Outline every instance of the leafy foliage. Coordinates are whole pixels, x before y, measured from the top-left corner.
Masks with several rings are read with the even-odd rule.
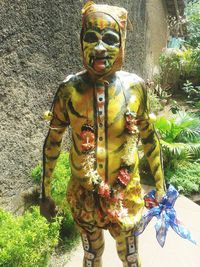
[[[187,80],[186,83],[184,83],[182,88],[185,93],[186,93],[188,98],[191,99],[196,102],[196,100],[200,100],[200,86],[193,86],[192,82],[191,82]]]
[[[198,85],[200,81],[200,49],[198,48],[189,48],[187,49],[182,49],[184,50],[176,49],[168,49],[160,55],[159,63],[160,65],[161,71],[160,76],[161,74],[161,84],[164,85],[169,85],[172,89],[176,89],[177,88],[181,89],[183,84],[184,83],[188,80],[192,82],[193,84]]]
[[[153,90],[149,90],[148,93],[149,105],[150,103],[151,111],[154,112],[156,114],[163,108],[160,102],[160,99],[159,98]]]
[[[199,162],[184,162],[184,163],[177,165],[176,168],[171,169],[169,168],[166,169],[165,174],[166,179],[169,183],[174,185],[180,192],[186,195],[190,195],[193,193],[199,193],[200,191],[200,181],[199,176],[200,170],[200,166]]]
[[[155,126],[160,136],[160,140],[162,148],[164,163],[164,167],[165,177],[168,182],[172,184],[177,188],[184,194],[188,195],[194,192],[200,192],[200,181],[199,177],[200,169],[200,165],[198,161],[200,157],[200,119],[195,115],[191,113],[179,112],[170,118],[161,117],[156,120]],[[149,167],[147,161],[144,156],[140,162],[140,169],[142,177],[143,182],[148,184],[153,185],[154,181]]]
[[[199,143],[200,137],[200,122],[199,118],[192,114],[187,113],[183,112],[179,112],[173,117],[167,120],[165,117],[161,117],[156,121],[155,125],[160,134],[161,138],[161,144],[163,148],[164,157],[164,161],[169,165],[175,166],[179,162],[184,160],[188,160],[197,159],[200,152],[200,147]]]
[[[40,184],[41,182],[41,176],[42,168],[40,163],[39,165],[38,165],[33,169],[31,173],[31,178],[32,176],[33,180],[36,184]]]
[[[69,153],[63,152],[62,151],[59,157],[59,158],[52,176],[51,191],[52,196],[54,200],[58,206],[61,210],[65,210],[67,205],[66,199],[66,195],[67,185],[69,181],[71,174],[69,160]]]
[[[53,198],[55,202],[59,209],[59,214],[62,218],[61,227],[61,235],[64,240],[61,241],[62,245],[67,250],[71,249],[74,243],[76,242],[78,235],[74,220],[71,214],[71,212],[68,204],[66,200],[66,195],[67,185],[69,181],[71,175],[69,159],[69,153],[65,152],[61,152],[61,153],[57,161],[57,163],[52,176],[51,189],[52,198]],[[37,183],[41,183],[41,178],[42,170],[41,163],[34,168],[32,172],[32,176],[33,180]]]
[[[181,61],[179,53],[181,51],[177,49],[167,49],[167,50],[163,52],[160,56],[159,61],[160,68],[161,70],[160,74],[161,78],[161,84],[164,85],[168,85],[172,88],[177,84],[178,84],[181,73],[181,69],[180,67]]]
[[[185,142],[199,140],[200,138],[200,131],[199,127],[200,121],[198,117],[191,113],[181,112],[179,112],[174,116],[168,119],[164,117],[162,117],[158,118],[155,124],[157,129],[158,129],[161,134],[162,138],[163,139],[168,142],[172,143],[174,141],[178,141]]]
[[[28,211],[23,216],[15,217],[11,214],[0,209],[0,266],[5,267],[19,267],[42,267],[47,266],[48,258],[53,249],[58,242],[59,228],[59,223],[60,222],[56,221],[50,224],[47,222],[45,218],[40,215],[38,208],[34,207],[32,212]]]
[[[191,0],[193,1],[189,1],[185,9],[185,14],[187,22],[187,29],[188,35],[186,40],[188,44],[189,44],[193,47],[197,47],[199,45],[200,41],[200,4],[199,0]]]

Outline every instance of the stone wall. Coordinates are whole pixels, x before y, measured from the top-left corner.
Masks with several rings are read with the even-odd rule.
[[[0,51],[0,71],[1,75],[0,86],[0,114],[1,118],[0,127],[0,205],[14,210],[18,205],[18,200],[22,192],[25,191],[32,186],[30,174],[32,168],[42,159],[42,146],[48,129],[43,120],[43,112],[49,108],[59,83],[69,74],[82,70],[82,64],[80,55],[79,34],[81,22],[80,15],[81,8],[84,1],[75,0],[2,0],[0,4],[0,40],[1,44]],[[125,7],[129,12],[129,17],[134,31],[129,31],[128,34],[125,65],[127,70],[134,71],[140,75],[144,75],[145,41],[145,1],[141,0],[113,1],[109,0],[105,2]],[[96,1],[96,3],[101,3],[104,1]]]
[[[150,78],[160,70],[158,70],[159,58],[160,54],[163,48],[165,48],[167,44],[168,33],[167,20],[167,9],[165,3],[167,1],[155,0],[148,0],[146,6],[146,26],[147,24],[146,31],[146,50],[145,71],[146,77]]]

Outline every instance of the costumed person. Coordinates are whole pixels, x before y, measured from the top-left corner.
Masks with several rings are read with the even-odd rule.
[[[73,216],[81,235],[84,252],[83,267],[102,267],[101,259],[104,248],[104,240],[102,230],[107,229],[116,241],[118,255],[122,262],[124,267],[137,267],[141,265],[138,255],[138,241],[134,234],[142,215],[144,203],[138,168],[139,157],[137,148],[139,137],[142,143],[153,174],[155,178],[157,192],[156,196],[158,200],[165,192],[165,188],[160,147],[159,141],[150,117],[146,91],[144,81],[136,75],[121,70],[123,61],[126,35],[127,11],[123,8],[113,6],[96,4],[89,0],[82,9],[82,19],[81,42],[83,61],[86,70],[80,73],[68,76],[60,86],[54,99],[52,111],[53,115],[50,125],[50,129],[44,144],[43,195],[43,204],[48,214],[54,215],[54,203],[51,197],[51,176],[60,153],[62,137],[69,124],[72,130],[72,144],[70,152],[71,176],[67,191],[67,197]]]

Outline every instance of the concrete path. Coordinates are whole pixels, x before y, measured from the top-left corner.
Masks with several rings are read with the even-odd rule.
[[[164,248],[160,247],[156,239],[155,230],[154,228],[155,220],[154,220],[149,224],[140,238],[139,249],[141,259],[142,263],[142,267],[200,267],[200,206],[199,206],[190,200],[182,196],[177,199],[175,207],[177,214],[177,216],[191,232],[193,236],[197,243],[197,246],[190,242],[181,238],[171,229],[168,232],[166,242]],[[115,242],[110,235],[108,231],[104,231],[105,237],[105,250],[103,256],[103,267],[123,267],[117,255],[115,247]],[[70,260],[64,267],[82,267],[83,250],[80,244],[72,253]],[[149,191],[149,188],[145,188],[145,190]]]

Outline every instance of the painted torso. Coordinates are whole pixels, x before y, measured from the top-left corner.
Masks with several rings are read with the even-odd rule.
[[[72,175],[68,188],[67,198],[72,210],[72,213],[77,223],[86,228],[93,225],[106,228],[110,223],[120,225],[124,230],[131,229],[139,222],[144,204],[138,168],[138,154],[137,143],[139,134],[143,144],[145,153],[150,164],[151,169],[155,179],[157,190],[163,190],[164,184],[159,142],[153,126],[149,119],[148,113],[146,93],[142,79],[135,75],[123,71],[119,71],[104,81],[93,82],[87,72],[69,76],[61,85],[55,97],[51,127],[44,146],[44,185],[46,197],[51,195],[51,188],[50,183],[56,160],[59,155],[61,140],[67,124],[72,127],[72,144],[70,152],[71,171]],[[88,156],[90,152],[83,149],[83,127],[85,124],[93,129],[92,137],[93,155],[91,169],[87,172],[84,166],[86,161],[91,160]],[[131,113],[141,123],[136,127],[138,131],[127,131],[127,114]],[[96,185],[93,179],[93,177],[95,171],[100,179]]]
[[[67,97],[66,104],[66,109],[72,130],[72,139],[73,141],[71,151],[71,165],[72,175],[80,181],[84,187],[85,174],[82,165],[85,155],[81,148],[82,142],[81,135],[81,128],[84,124],[88,124],[94,127],[95,131],[95,140],[96,168],[103,180],[109,184],[112,184],[116,178],[119,169],[122,163],[121,157],[124,155],[128,134],[125,129],[125,114],[128,107],[134,112],[137,113],[139,108],[141,97],[141,84],[142,80],[136,75],[121,71],[119,71],[107,81],[97,82],[95,83],[89,80],[86,73],[74,76],[73,76],[64,84],[62,89],[63,93]],[[137,170],[138,160],[137,150],[136,149],[132,164],[132,175],[136,174],[138,176]],[[134,140],[137,142],[137,135]],[[85,186],[87,188],[87,182]]]

